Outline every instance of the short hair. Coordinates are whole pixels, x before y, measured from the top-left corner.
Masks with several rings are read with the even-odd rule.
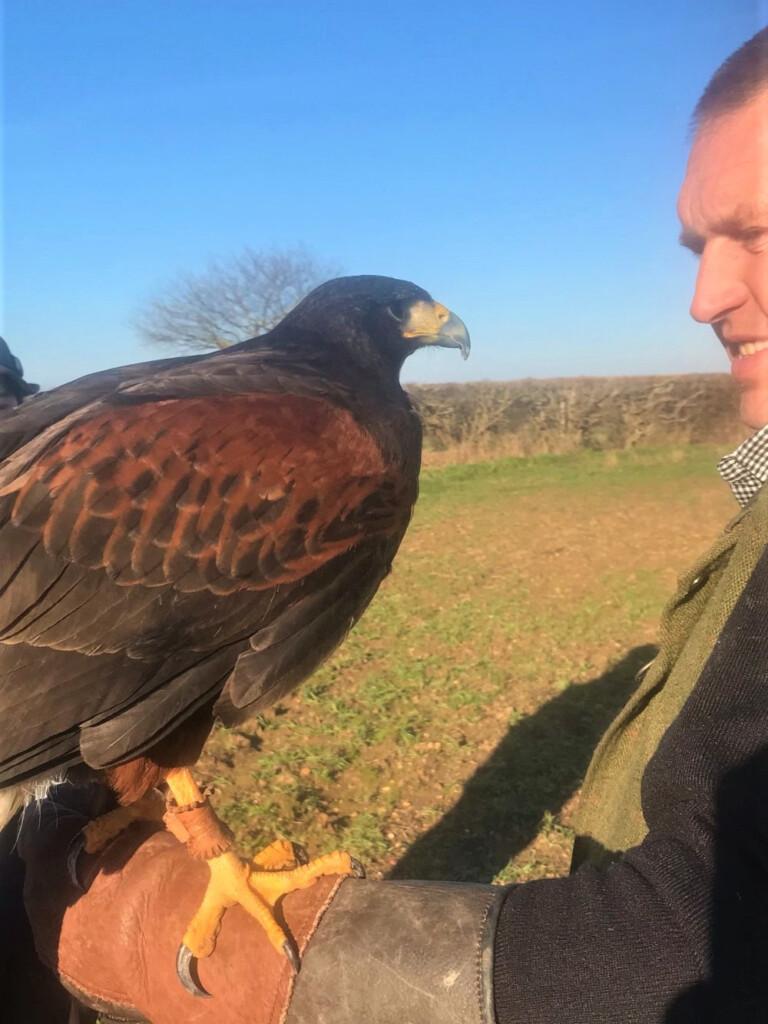
[[[729,56],[714,73],[697,104],[693,116],[693,129],[697,129],[705,122],[739,107],[750,100],[762,89],[768,86],[768,26],[766,26]]]

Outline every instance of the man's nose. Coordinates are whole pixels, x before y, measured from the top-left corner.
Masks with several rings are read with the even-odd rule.
[[[729,239],[713,239],[707,243],[701,256],[693,299],[690,308],[690,314],[696,320],[703,323],[715,323],[723,319],[732,311],[740,307],[748,298],[749,290],[745,281],[739,254],[734,252]]]

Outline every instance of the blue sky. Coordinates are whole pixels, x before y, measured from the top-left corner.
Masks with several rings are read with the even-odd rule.
[[[6,0],[4,19],[3,246],[3,335],[23,360],[29,378],[47,387],[100,368],[169,354],[140,343],[130,317],[165,280],[243,249],[303,245],[351,273],[380,273],[415,280],[468,322],[474,353],[466,365],[447,352],[421,352],[406,364],[407,380],[432,380],[690,372],[726,369],[712,332],[689,321],[687,310],[696,264],[677,244],[675,197],[685,165],[689,113],[716,64],[768,20],[768,0],[686,0],[635,2],[411,2],[365,3],[282,0]]]

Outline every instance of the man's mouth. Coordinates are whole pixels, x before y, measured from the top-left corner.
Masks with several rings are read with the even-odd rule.
[[[726,347],[729,354],[732,359],[737,360],[752,355],[763,350],[768,349],[768,340],[757,340],[759,341],[735,342],[726,342]]]

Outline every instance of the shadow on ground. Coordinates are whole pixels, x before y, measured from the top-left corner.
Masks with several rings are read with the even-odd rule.
[[[646,645],[634,649],[603,675],[586,683],[571,685],[531,715],[513,725],[491,755],[470,777],[457,804],[409,848],[388,877],[464,881],[489,882],[538,835],[545,813],[556,814],[581,785],[593,751],[605,729],[636,688],[636,673],[655,656],[656,648]]]

